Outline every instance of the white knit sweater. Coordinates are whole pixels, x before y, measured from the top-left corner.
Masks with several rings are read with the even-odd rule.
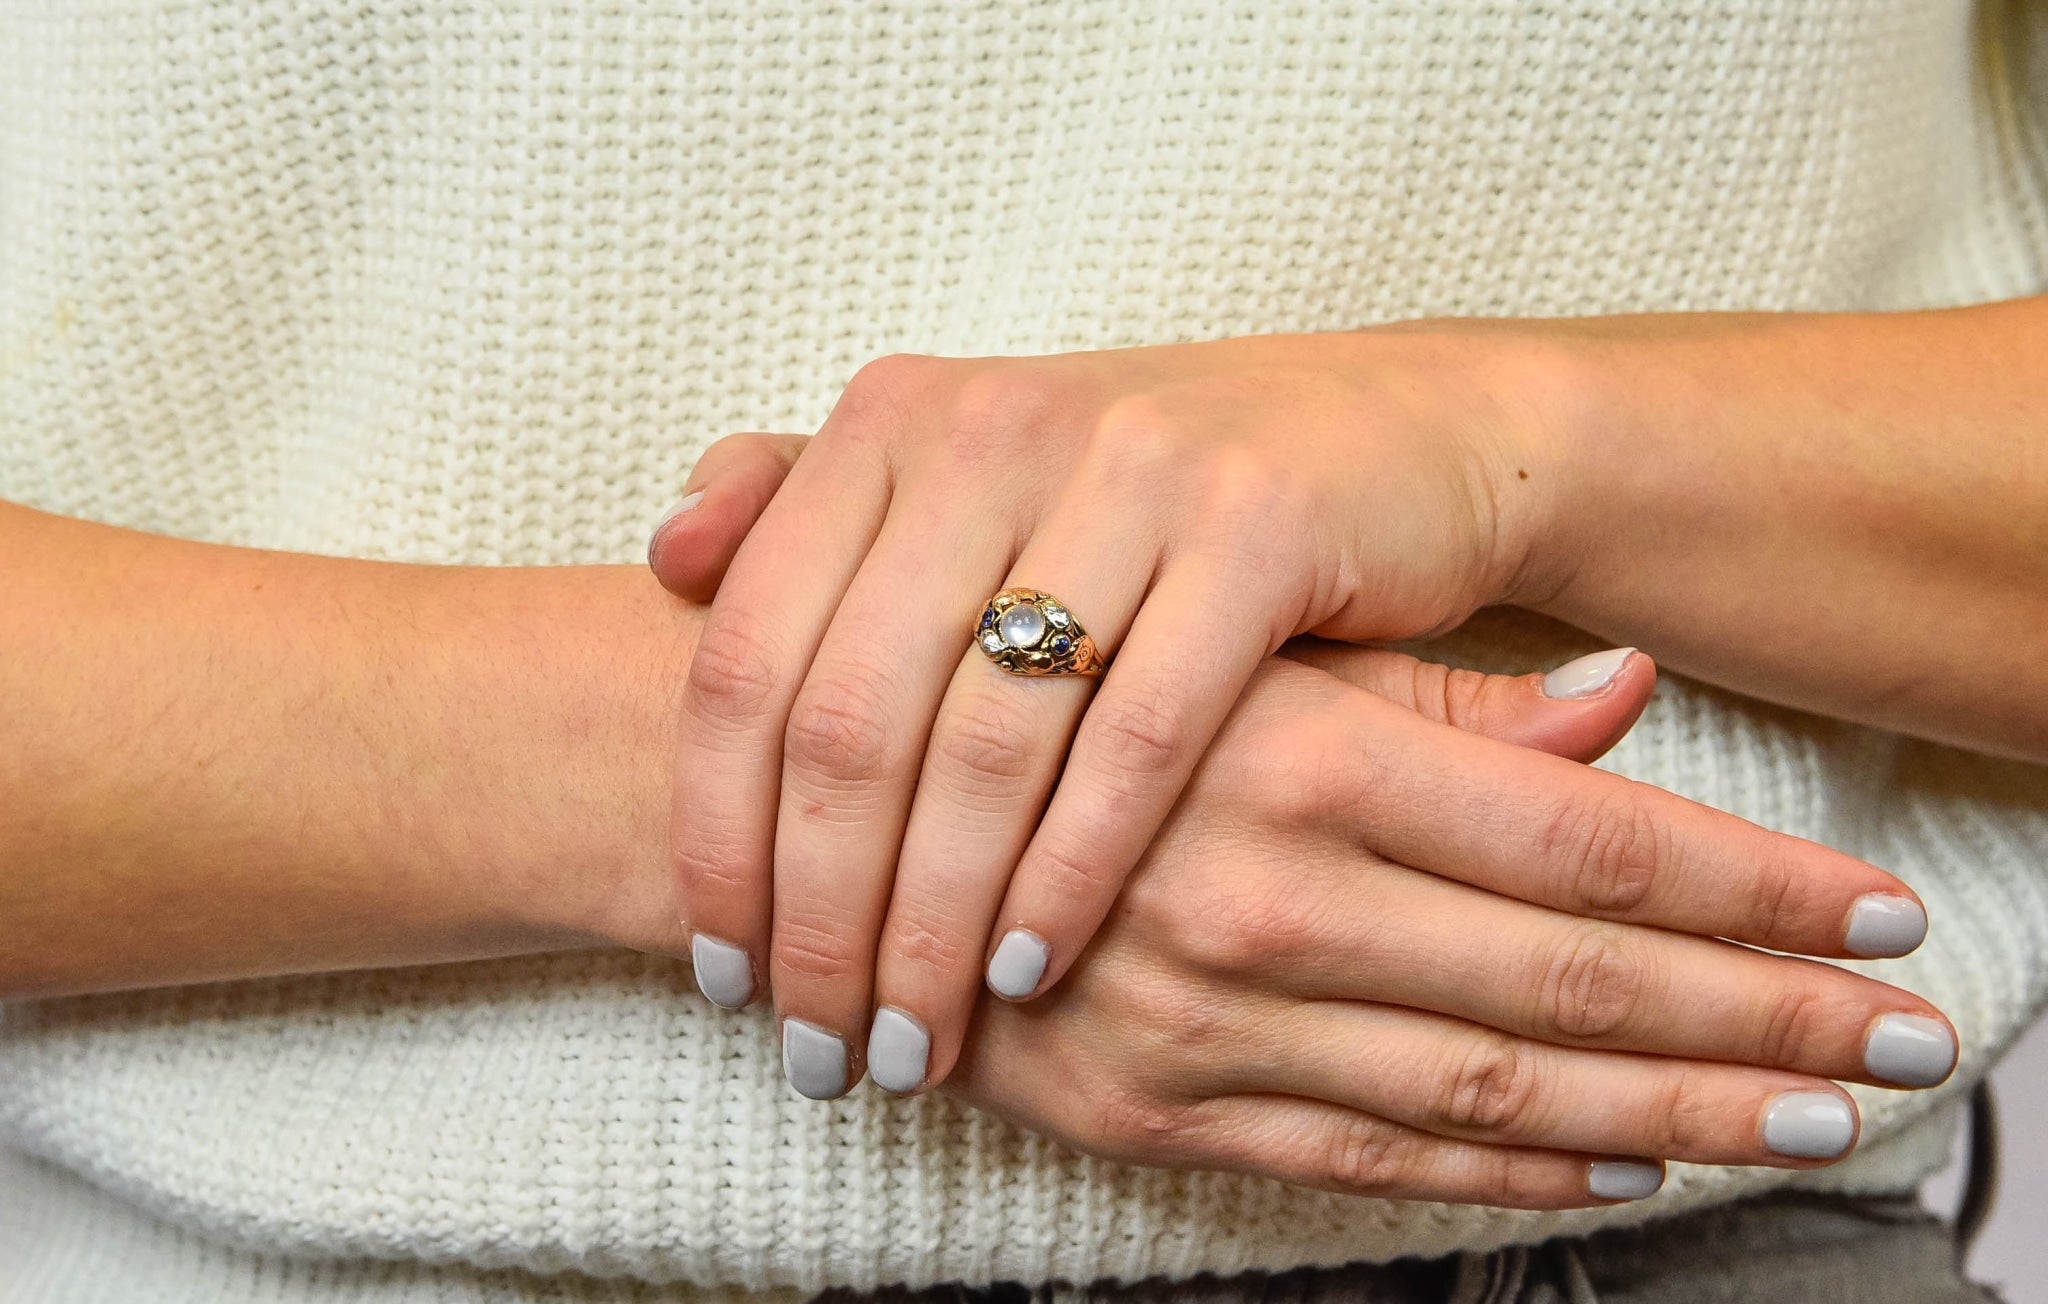
[[[184,535],[388,558],[485,562],[631,561],[704,442],[733,429],[812,429],[857,364],[884,351],[1028,353],[1354,325],[1413,315],[1906,306],[1984,300],[2048,287],[2048,6],[1925,0],[1563,0],[1528,6],[1489,0],[1147,0],[434,4],[411,0],[18,0],[0,18],[0,497]],[[1437,1253],[1638,1219],[1787,1183],[1784,1173],[1682,1167],[1648,1204],[1558,1216],[1344,1199],[1243,1178],[1142,1172],[1081,1158],[941,1099],[803,1102],[782,1085],[765,1014],[714,1010],[666,960],[595,954],[14,1005],[0,1016],[0,1274],[0,1301],[666,1299],[650,1282],[775,1286],[1127,1276]],[[1918,1096],[1861,1089],[1863,1153],[1802,1183],[1852,1190],[1904,1185],[1941,1153],[1941,1117],[2040,1003],[2048,983],[2048,784],[2042,773],[1790,713],[1672,680],[1610,766],[1895,869],[1926,897],[1933,934],[1919,955],[1876,968],[1948,1010],[1963,1036],[1955,1083]],[[1575,649],[1499,624],[1446,644],[1470,663],[1533,668]]]

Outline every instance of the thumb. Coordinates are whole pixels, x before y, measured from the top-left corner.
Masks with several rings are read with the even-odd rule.
[[[655,529],[649,545],[648,562],[661,585],[676,595],[699,603],[712,600],[738,547],[782,483],[811,437],[801,435],[745,433],[728,436],[709,446],[689,475],[681,501]]]
[[[1657,676],[1652,658],[1632,648],[1611,649],[1582,657],[1545,674],[1510,676],[1455,669],[1396,652],[1301,638],[1286,645],[1281,654],[1324,671],[1436,721],[1502,741],[1585,762],[1597,759],[1628,733],[1646,706]]]

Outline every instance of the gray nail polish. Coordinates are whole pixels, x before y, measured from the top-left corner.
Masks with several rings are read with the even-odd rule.
[[[684,496],[663,516],[657,524],[654,532],[658,534],[660,530],[678,517],[692,510],[704,498],[704,493],[700,490]]]
[[[988,966],[986,978],[989,987],[999,995],[1011,999],[1023,999],[1034,991],[1043,975],[1049,959],[1049,947],[1043,940],[1027,930],[1013,928],[1002,940]]]
[[[910,1092],[922,1084],[928,1064],[930,1037],[923,1025],[911,1015],[894,1007],[884,1006],[876,1010],[871,1029],[867,1054],[869,1074],[878,1086],[893,1092]]]
[[[1874,1020],[1864,1048],[1864,1065],[1872,1077],[1907,1087],[1931,1087],[1946,1079],[1956,1060],[1956,1047],[1952,1036],[1944,1023],[1929,1017],[1892,1012]]]
[[[1912,952],[1925,940],[1927,921],[1923,908],[1910,898],[1892,894],[1873,893],[1859,898],[1852,906],[1845,936],[1845,950],[1857,956],[1867,958],[1896,958]]]
[[[1599,1199],[1623,1201],[1643,1199],[1656,1193],[1664,1182],[1664,1168],[1658,1164],[1624,1161],[1596,1161],[1589,1165],[1588,1186],[1590,1194]]]
[[[1855,1119],[1847,1102],[1838,1096],[1823,1092],[1787,1092],[1776,1096],[1766,1107],[1762,1127],[1763,1142],[1772,1152],[1792,1158],[1827,1159],[1838,1157],[1849,1148],[1855,1136]]]
[[[692,940],[692,958],[697,986],[702,994],[715,1005],[730,1009],[745,1007],[753,993],[753,979],[749,957],[743,949],[728,942],[698,933]]]
[[[804,1020],[786,1017],[783,1024],[783,1060],[786,1078],[799,1094],[814,1100],[829,1100],[844,1094],[847,1088],[847,1054],[844,1042],[840,1037]]]
[[[1606,688],[1635,653],[1636,648],[1624,647],[1590,654],[1557,667],[1545,675],[1541,683],[1542,692],[1547,698],[1574,699],[1591,696]]]

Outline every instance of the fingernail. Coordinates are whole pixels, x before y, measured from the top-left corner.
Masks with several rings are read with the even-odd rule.
[[[1049,947],[1042,939],[1027,930],[1013,929],[1002,940],[988,966],[987,983],[997,994],[1010,999],[1021,999],[1030,995],[1036,988],[1049,960]]]
[[[700,490],[686,495],[677,502],[659,521],[653,531],[651,538],[658,538],[667,527],[678,518],[695,508],[704,497],[704,492]]]
[[[1599,1199],[1622,1201],[1640,1200],[1654,1194],[1662,1187],[1665,1173],[1662,1165],[1628,1161],[1595,1161],[1589,1165],[1588,1186],[1590,1194]]]
[[[1637,650],[1632,646],[1594,653],[1574,660],[1552,670],[1541,680],[1541,690],[1546,697],[1561,699],[1579,699],[1597,694],[1609,685]]]
[[[1893,894],[1874,893],[1858,898],[1851,908],[1845,936],[1845,949],[1856,956],[1867,958],[1896,958],[1910,953],[1922,943],[1928,930],[1924,908],[1910,898]]]
[[[1947,1026],[1934,1018],[1894,1012],[1875,1019],[1865,1045],[1864,1062],[1870,1076],[1903,1086],[1933,1087],[1947,1078],[1956,1060],[1956,1044]]]
[[[1762,1129],[1764,1145],[1774,1153],[1793,1158],[1824,1159],[1837,1157],[1849,1148],[1855,1133],[1855,1119],[1847,1102],[1833,1094],[1821,1092],[1787,1092],[1775,1097],[1766,1108]]]
[[[884,1005],[875,1012],[867,1052],[869,1074],[878,1086],[893,1092],[909,1092],[921,1085],[927,1069],[930,1041],[928,1032],[916,1018],[894,1007]]]
[[[814,1100],[829,1100],[844,1094],[847,1086],[847,1054],[844,1042],[840,1037],[806,1021],[786,1017],[783,1026],[783,1060],[786,1078],[799,1094]]]
[[[753,979],[749,957],[743,949],[730,943],[698,933],[692,940],[692,958],[696,981],[701,993],[714,1004],[724,1008],[735,1009],[747,1005],[753,993]]]

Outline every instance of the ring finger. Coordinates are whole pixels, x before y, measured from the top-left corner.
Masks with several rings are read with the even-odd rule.
[[[1024,676],[1001,670],[979,646],[959,660],[935,720],[910,814],[877,958],[876,1007],[869,1057],[870,1073],[888,1090],[907,1091],[942,1079],[950,1069],[980,988],[987,941],[1005,889],[1052,789],[1071,737],[1094,691],[1094,680],[1080,676]],[[1098,515],[1063,521],[1056,512],[1012,568],[1011,585],[1026,584],[1055,596],[1106,657],[1117,645],[1150,584],[1158,554],[1148,526],[1134,514]]]
[[[1910,1087],[1933,1086],[1946,1078],[1956,1059],[1954,1031],[1936,1008],[1910,993],[1818,961],[1765,954],[1736,944],[1637,926],[1585,920],[1401,867],[1388,865],[1351,872],[1322,899],[1329,903],[1289,956],[1276,947],[1263,958],[1303,996],[1385,1001],[1432,1010],[1543,1041],[1766,1066],[1823,1077]]]
[[[1858,1113],[1848,1095],[1826,1079],[1740,1066],[1555,1046],[1424,1011],[1352,1002],[1313,1002],[1294,1006],[1282,1020],[1267,1020],[1252,1052],[1236,1058],[1235,1091],[1287,1092],[1327,1100],[1445,1136],[1481,1142],[1641,1156],[1698,1163],[1810,1167],[1838,1159],[1852,1147],[1858,1130]]]

